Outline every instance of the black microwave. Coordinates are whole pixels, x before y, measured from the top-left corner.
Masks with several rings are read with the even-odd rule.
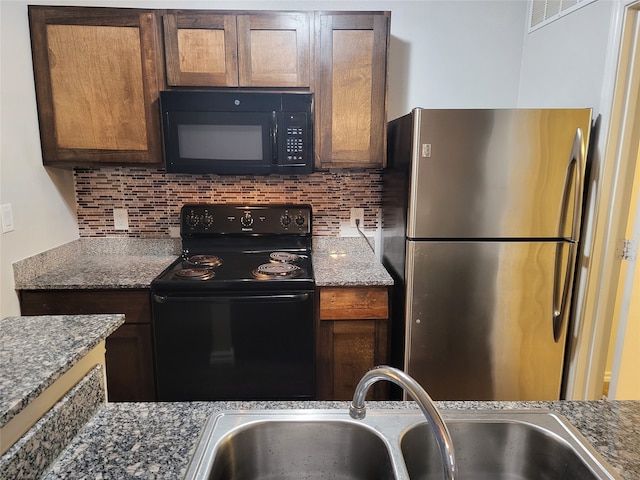
[[[193,91],[175,91],[160,91],[165,166],[167,172],[182,173],[246,174],[260,175],[276,173],[287,174],[302,174],[311,173],[313,169],[313,95],[301,93]]]

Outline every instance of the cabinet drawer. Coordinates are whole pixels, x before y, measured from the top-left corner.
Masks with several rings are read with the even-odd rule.
[[[22,290],[20,294],[21,311],[23,315],[91,314],[114,313],[120,313],[125,314],[125,323],[144,323],[149,324],[151,320],[151,308],[148,290]]]
[[[388,307],[388,289],[385,287],[330,287],[320,289],[320,320],[339,320],[343,319],[347,320],[360,319],[387,319],[389,314]]]

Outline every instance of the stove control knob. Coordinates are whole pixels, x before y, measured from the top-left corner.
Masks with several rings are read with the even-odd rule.
[[[300,227],[304,226],[306,220],[304,216],[302,214],[298,214],[295,219],[295,222],[298,227]]]
[[[192,210],[186,217],[185,219],[186,223],[189,228],[193,229],[198,225],[200,218],[201,217],[194,212]]]
[[[252,217],[250,212],[245,212],[243,216],[240,219],[242,226],[246,227],[250,227],[253,225],[254,221],[253,217]]]
[[[287,226],[288,228],[292,221],[290,214],[286,213],[282,215],[280,219],[281,224],[286,228]]]
[[[204,228],[206,229],[210,228],[213,224],[214,220],[213,216],[207,212],[205,212],[202,217],[202,223]]]

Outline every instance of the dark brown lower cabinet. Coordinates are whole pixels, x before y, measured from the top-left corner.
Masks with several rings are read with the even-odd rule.
[[[153,362],[151,320],[151,309],[149,289],[132,289],[130,290],[20,290],[19,295],[22,315],[91,314],[125,313],[125,323],[121,326],[106,339],[106,370],[108,397],[109,401],[155,401],[155,386]]]
[[[319,303],[317,352],[317,396],[319,400],[350,400],[353,396],[356,385],[364,373],[373,367],[388,362],[389,324],[389,296],[387,287],[320,287],[319,292]],[[387,400],[389,393],[389,385],[385,382],[377,382],[369,392],[367,398],[371,400]]]

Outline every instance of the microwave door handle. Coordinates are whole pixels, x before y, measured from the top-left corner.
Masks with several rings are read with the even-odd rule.
[[[272,159],[271,157],[272,164],[277,164],[278,157],[279,153],[278,148],[278,129],[277,112],[273,111],[271,121],[271,133],[272,155]]]

